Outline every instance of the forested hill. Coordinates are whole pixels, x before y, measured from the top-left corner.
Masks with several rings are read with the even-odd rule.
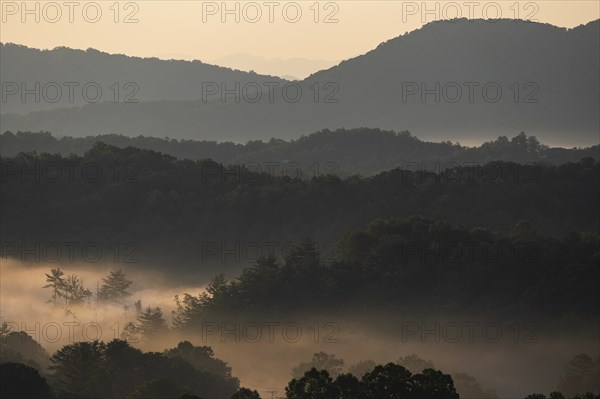
[[[3,105],[1,130],[49,130],[58,134],[71,136],[112,133],[206,140],[225,139],[239,142],[276,137],[288,139],[323,128],[375,126],[380,128],[411,131],[431,140],[449,140],[473,143],[492,139],[499,134],[523,130],[555,145],[592,145],[597,143],[599,98],[597,90],[599,83],[600,20],[570,29],[535,22],[509,19],[479,20],[460,19],[431,22],[416,30],[389,40],[366,54],[347,60],[332,68],[314,74],[298,83],[189,62],[131,59],[90,50],[72,55],[72,50],[58,49],[55,53],[39,52],[34,56],[17,47],[9,58],[2,53],[2,77],[15,91]],[[80,85],[75,92],[81,102],[66,104],[67,90],[58,103],[50,95],[38,102],[20,96],[18,82],[26,82],[30,88],[35,81],[40,82],[40,97],[49,82],[77,81]],[[85,97],[82,89],[88,82],[97,82],[105,95],[101,100]],[[60,73],[72,70],[73,65],[89,66],[89,73]],[[19,115],[11,112],[42,107],[68,107],[42,110]]]
[[[162,153],[130,147],[122,149],[99,142],[82,157],[24,153],[12,158],[2,158],[1,213],[3,242],[96,242],[108,247],[117,242],[135,242],[147,262],[161,260],[174,264],[173,269],[185,270],[203,259],[206,242],[232,246],[253,243],[278,242],[282,246],[284,242],[309,237],[319,241],[335,241],[350,229],[363,228],[374,219],[418,215],[464,225],[470,228],[479,227],[508,231],[522,220],[527,220],[550,236],[560,237],[568,232],[598,231],[600,163],[590,158],[558,166],[495,162],[479,166],[462,166],[450,168],[438,174],[394,169],[369,178],[351,177],[343,179],[328,175],[307,179],[296,178],[294,174],[274,176],[239,166],[227,167],[211,161],[180,160]]]
[[[224,164],[256,164],[265,171],[270,169],[274,172],[287,164],[302,166],[304,177],[333,173],[340,176],[360,175],[369,176],[394,168],[438,170],[446,168],[451,163],[462,165],[495,161],[562,164],[568,162],[576,162],[585,157],[600,159],[600,145],[586,148],[551,148],[523,132],[511,138],[504,136],[476,147],[463,146],[457,143],[423,141],[406,132],[399,133],[377,129],[362,128],[355,129],[322,130],[295,140],[248,141],[245,145],[227,142],[184,140],[143,136],[131,137],[116,134],[81,137],[57,137],[47,132],[31,132],[3,133],[0,137],[0,156],[11,157],[21,152],[33,151],[53,153],[82,155],[93,147],[96,142],[103,142],[120,148],[133,147],[157,151],[179,158],[195,160],[211,159]]]
[[[98,101],[115,101],[133,104],[139,101],[183,100],[195,100],[201,97],[203,82],[222,82],[228,85],[270,82],[283,82],[279,77],[261,75],[204,63],[198,60],[190,61],[134,57],[121,54],[110,54],[90,48],[84,51],[60,46],[50,50],[42,50],[10,43],[0,43],[0,65],[2,72],[3,91],[7,93],[2,105],[2,113],[24,114],[29,112],[79,106],[87,104],[81,88],[87,85],[93,88],[89,90],[90,96],[99,96]],[[42,92],[38,101],[24,101],[20,95],[10,95],[11,90],[8,86],[16,83],[18,92],[22,83],[30,90],[34,90],[36,83],[42,87],[51,87]],[[69,91],[67,81],[72,83],[72,96],[68,95]],[[60,90],[54,99],[54,90],[57,86]],[[99,87],[99,93],[94,93],[94,89]]]
[[[481,229],[469,229],[433,220],[414,217],[403,220],[397,219],[376,220],[367,229],[347,234],[338,246],[338,256],[335,262],[325,264],[315,243],[305,240],[282,260],[264,257],[229,282],[220,274],[209,285],[210,296],[184,295],[174,321],[178,327],[197,329],[203,320],[214,320],[219,317],[288,317],[294,314],[351,314],[354,320],[371,316],[373,324],[392,330],[395,324],[405,320],[402,316],[417,315],[421,318],[436,314],[467,314],[475,317],[483,315],[499,320],[519,316],[537,320],[560,319],[563,315],[591,320],[597,316],[595,288],[600,282],[598,267],[600,240],[598,233],[572,233],[558,240],[543,236],[527,223],[518,224],[507,234]]]

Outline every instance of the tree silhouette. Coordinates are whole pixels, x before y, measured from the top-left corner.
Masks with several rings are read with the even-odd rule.
[[[188,393],[185,393],[183,394],[176,399],[204,399],[196,395]]]
[[[168,327],[164,318],[160,307],[151,308],[153,307],[147,307],[138,317],[140,334],[147,338],[151,338],[155,336],[168,331]]]
[[[348,372],[361,380],[365,374],[371,371],[375,368],[377,364],[372,360],[364,360],[352,365],[348,368]]]
[[[337,391],[337,399],[362,399],[364,396],[363,390],[363,386],[360,380],[355,376],[351,374],[341,374],[335,379],[334,384]]]
[[[110,271],[107,277],[102,279],[103,283],[99,290],[98,297],[100,301],[116,303],[123,303],[125,299],[132,295],[127,290],[133,282],[127,279],[125,274],[121,269],[116,271]]]
[[[46,272],[46,282],[49,283],[42,287],[45,288],[52,288],[53,292],[51,301],[53,302],[53,306],[56,307],[56,302],[59,297],[64,296],[65,282],[63,277],[65,273],[59,268],[52,268],[49,275]]]
[[[298,246],[292,246],[285,256],[286,265],[297,268],[313,268],[319,266],[320,261],[319,258],[319,252],[317,248],[316,243],[309,238],[303,238]]]
[[[131,342],[137,342],[141,337],[141,332],[140,328],[136,323],[132,322],[127,322],[123,328],[122,333],[121,331],[120,338],[123,340]]]
[[[4,362],[0,364],[0,395],[2,398],[21,399],[29,399],[33,398],[40,399],[50,399],[54,397],[48,384],[45,378],[41,377],[36,369],[19,363]]]
[[[399,365],[392,363],[387,363],[389,364],[376,366],[375,369],[364,376],[363,380],[365,399],[378,399],[382,398],[391,399],[417,399],[414,395],[414,385],[410,371]]]
[[[326,370],[319,371],[313,367],[300,378],[291,380],[285,389],[287,399],[331,399],[335,398],[337,391],[329,374]]]
[[[176,383],[178,387],[182,388],[189,392],[200,394],[204,397],[213,398],[223,398],[231,396],[239,387],[239,381],[235,378],[224,375],[219,375],[206,371],[198,369],[184,359],[178,356],[168,356],[164,353],[152,352],[144,353],[122,340],[114,340],[106,344],[104,354],[104,367],[109,373],[115,397],[126,397],[138,387],[155,380],[169,380]]]
[[[14,362],[23,363],[43,372],[50,364],[50,357],[44,348],[28,334],[23,331],[10,331],[1,335],[0,342],[0,360],[3,362]],[[3,326],[7,326],[4,322]]]
[[[337,377],[342,372],[344,365],[344,360],[336,358],[336,356],[332,354],[328,354],[323,352],[314,353],[310,362],[302,362],[291,371],[294,378],[299,379],[303,377],[307,371],[313,368],[317,369],[319,371],[326,370],[330,376]]]
[[[260,395],[259,394],[256,390],[251,390],[247,388],[241,387],[238,391],[231,396],[231,399],[261,399]]]
[[[71,273],[64,282],[65,298],[69,305],[73,305],[82,304],[88,298],[92,296],[92,292],[88,289],[84,287],[83,282],[77,275]]]
[[[231,376],[231,368],[223,361],[214,357],[214,352],[210,346],[193,346],[193,344],[188,341],[181,341],[177,347],[165,351],[165,355],[173,358],[178,357],[183,359],[199,370],[211,373],[215,375],[230,378]]]
[[[145,383],[136,387],[134,391],[129,396],[128,394],[127,399],[179,399],[186,391],[169,379],[157,379]]]
[[[413,375],[413,380],[415,384],[413,397],[421,399],[459,399],[459,396],[455,389],[452,377],[450,375],[444,374],[440,371],[429,368],[422,371],[422,373]]]
[[[78,342],[64,346],[55,353],[51,358],[53,364],[48,368],[54,371],[53,377],[57,381],[58,389],[66,395],[73,396],[81,396],[91,398],[106,398],[112,395],[111,385],[108,378],[107,371],[103,366],[103,359],[105,344],[96,340],[91,342]]]

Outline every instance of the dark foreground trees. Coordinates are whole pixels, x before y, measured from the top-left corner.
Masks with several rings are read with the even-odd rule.
[[[2,398],[21,399],[49,399],[53,398],[52,392],[45,378],[40,375],[37,370],[33,368],[20,363],[9,363],[0,363],[0,395]]]
[[[52,378],[59,396],[71,398],[122,398],[127,397],[138,398],[171,397],[176,399],[184,393],[197,394],[209,399],[216,399],[230,396],[239,388],[239,381],[228,373],[216,368],[206,368],[198,361],[194,366],[180,356],[173,355],[169,350],[166,354],[151,352],[145,353],[121,340],[114,340],[107,343],[97,341],[89,342],[79,342],[64,346],[52,356]],[[204,356],[212,360],[212,350]],[[155,392],[157,396],[149,396],[149,392]],[[166,392],[170,392],[166,397]]]
[[[286,389],[286,399],[427,399],[458,399],[459,397],[453,385],[452,377],[439,371],[431,369],[425,369],[422,373],[414,374],[398,364],[390,363],[377,366],[360,380],[350,374],[340,374],[334,381],[326,370],[318,371],[315,367],[308,371],[301,378],[291,380]]]
[[[39,370],[17,362],[0,359],[0,398],[80,399],[228,399],[261,399],[257,390],[239,387],[239,381],[232,376],[231,369],[226,363],[214,357],[212,349],[206,346],[195,346],[187,340],[161,353],[140,351],[121,339],[108,342],[78,342],[64,346],[53,355],[50,370]],[[324,353],[317,353],[310,363],[333,370],[337,375],[333,378],[327,370],[312,367],[301,376],[290,381],[285,390],[286,399],[459,399],[459,388],[454,382],[461,374],[450,375],[433,368],[433,363],[412,355],[401,357],[398,361],[404,364],[392,363],[377,365],[370,360],[351,367],[365,375],[359,376],[343,372],[341,359]],[[569,362],[568,370],[559,386],[569,389],[564,380],[579,381],[576,391],[553,392],[548,396],[538,393],[530,395],[525,399],[600,399],[595,381],[600,377],[595,359],[580,353]],[[468,399],[491,398],[496,395],[470,396],[474,391],[460,396]],[[464,374],[462,378],[477,386],[477,392],[483,392],[473,378]]]
[[[541,394],[537,393],[526,396],[525,399],[600,399],[600,394],[594,394],[590,392],[583,394],[575,394],[577,395],[566,397],[562,392],[558,391],[553,391],[547,397],[545,394]]]
[[[261,399],[260,396],[256,390],[251,390],[247,388],[246,388],[241,387],[231,398],[232,399]]]

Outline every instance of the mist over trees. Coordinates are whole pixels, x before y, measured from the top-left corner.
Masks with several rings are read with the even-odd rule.
[[[273,176],[208,161],[180,160],[166,154],[129,147],[122,149],[99,142],[81,157],[28,153],[2,159],[3,175],[1,212],[3,241],[38,240],[50,233],[55,240],[97,240],[103,237],[107,249],[125,236],[139,245],[150,258],[153,244],[168,257],[175,273],[179,252],[217,234],[229,240],[295,239],[296,244],[283,254],[264,255],[230,277],[218,272],[203,292],[175,296],[176,311],[169,318],[160,307],[134,300],[134,284],[123,269],[112,270],[99,282],[82,280],[80,275],[57,266],[44,274],[48,307],[109,306],[135,310],[135,319],[125,325],[119,342],[74,342],[50,356],[24,333],[3,332],[3,370],[17,374],[45,393],[43,378],[57,397],[150,397],[154,394],[177,399],[190,394],[205,399],[227,397],[256,398],[253,389],[241,390],[232,369],[207,346],[195,346],[187,340],[161,353],[145,353],[125,342],[155,342],[167,333],[195,333],[205,320],[283,317],[299,313],[318,315],[329,311],[352,312],[368,322],[401,309],[423,316],[438,312],[493,316],[497,321],[511,320],[515,313],[550,322],[564,316],[587,324],[596,319],[595,293],[600,281],[597,265],[600,246],[597,214],[599,163],[591,157],[559,165],[540,163],[529,169],[516,162],[497,162],[475,167],[459,166],[443,173],[395,169],[370,177],[328,175],[310,179]],[[375,381],[388,381],[399,392],[409,388],[423,396],[429,387],[447,397],[496,398],[496,394],[467,373],[436,371],[433,363],[414,356],[405,356],[390,366],[366,360],[346,368],[343,360],[327,353],[319,353],[295,367],[286,397],[361,398],[387,395]],[[574,358],[556,387],[568,398],[596,391],[597,360],[585,354]],[[97,164],[105,173],[96,181],[63,182],[12,173],[17,170],[42,170],[45,164]],[[488,145],[524,149],[523,155],[547,151],[532,138],[522,135]],[[333,239],[335,252],[326,254],[318,242],[323,236]],[[3,255],[20,257],[20,248],[3,244]],[[8,361],[25,364],[38,372],[7,365]],[[19,350],[16,341],[25,339],[27,350]],[[492,182],[486,170],[498,173]],[[195,263],[207,260],[192,254]],[[57,211],[48,213],[48,202]],[[134,170],[122,167],[134,163]]]
[[[63,37],[72,45],[102,47],[127,54],[67,48],[39,49],[13,43],[0,43],[0,399],[600,399],[600,140],[600,9],[585,2],[541,6],[536,2],[394,2],[313,2],[188,2],[197,12],[185,12],[175,4],[124,2],[2,2],[2,35],[42,47]],[[182,57],[216,57],[213,62],[241,62],[249,72],[193,61],[135,57],[150,51]],[[311,64],[315,72],[298,80],[281,65],[295,69]],[[277,64],[281,77],[254,73],[268,63]],[[306,41],[318,36],[335,46]],[[401,29],[383,43],[380,34]]]
[[[72,305],[83,304],[86,300],[92,296],[92,292],[88,289],[84,287],[82,279],[78,275],[73,274],[64,277],[64,272],[59,268],[51,269],[50,274],[46,274],[46,280],[47,284],[41,288],[50,288],[52,291],[52,298],[48,301],[53,303],[54,308],[57,304],[57,300],[62,296],[65,300],[65,305]]]
[[[581,353],[573,357],[567,365],[565,373],[560,380],[557,387],[557,391],[563,392],[565,396],[574,396],[580,393],[587,392],[591,392],[600,393],[600,355],[593,358],[587,354]]]
[[[46,350],[40,344],[24,331],[15,331],[4,321],[0,327],[0,361],[3,363],[20,363],[33,368],[43,373],[50,364],[50,358]]]
[[[137,319],[139,322],[138,326],[140,333],[146,337],[151,338],[157,335],[163,334],[168,331],[168,327],[166,322],[163,316],[163,313],[160,307],[148,307],[140,313]]]
[[[327,371],[328,375],[334,378],[339,376],[344,368],[344,362],[342,359],[338,359],[335,355],[329,354],[323,352],[319,352],[314,354],[310,362],[303,362],[293,369],[292,374],[295,379],[301,379],[304,374],[312,369]]]
[[[587,157],[600,159],[600,145],[584,148],[552,148],[542,143],[535,137],[522,132],[511,138],[502,136],[477,146],[466,146],[448,141],[440,142],[430,142],[421,140],[406,131],[398,132],[367,128],[323,130],[289,141],[273,138],[268,141],[252,140],[242,144],[224,142],[163,138],[144,136],[131,137],[123,135],[110,134],[84,137],[57,137],[48,132],[4,132],[0,137],[0,155],[13,158],[20,152],[59,153],[65,156],[72,154],[82,156],[99,141],[120,148],[133,147],[161,152],[181,159],[200,160],[210,159],[223,164],[257,164],[264,170],[280,174],[287,161],[302,167],[302,177],[308,179],[330,173],[344,177],[356,174],[370,176],[395,168],[443,169],[451,163],[461,164],[478,162],[484,164],[493,161],[562,164],[568,162],[575,162]]]
[[[591,320],[596,316],[595,288],[600,282],[600,274],[597,267],[600,239],[598,233],[570,233],[559,239],[543,236],[527,223],[518,223],[508,234],[480,228],[468,228],[428,219],[415,217],[407,219],[374,220],[365,230],[350,232],[338,244],[338,259],[328,264],[319,261],[316,243],[306,240],[284,259],[262,258],[253,266],[246,268],[235,280],[225,281],[218,275],[209,286],[210,294],[186,295],[177,299],[178,309],[175,317],[179,328],[195,328],[203,320],[228,315],[239,317],[258,317],[281,316],[294,312],[317,313],[331,311],[348,311],[359,317],[363,309],[383,315],[394,309],[395,316],[401,308],[419,315],[434,314],[438,311],[446,313],[493,314],[496,320],[508,319],[516,308],[522,316],[535,315],[537,320],[554,319],[568,314],[579,318]],[[313,364],[323,364],[324,359],[313,359]]]
[[[50,399],[117,398],[139,399],[143,398],[206,399],[261,399],[256,390],[240,386],[227,363],[215,357],[213,350],[207,346],[194,346],[190,341],[182,341],[175,347],[159,352],[143,352],[126,341],[116,339],[108,342],[92,341],[76,342],[63,346],[50,357],[36,341],[24,332],[11,331],[2,325],[0,367],[0,394],[4,397],[29,399],[34,398]],[[362,376],[353,374],[353,365],[345,372],[344,361],[332,354],[315,353],[310,363],[302,363],[290,372],[295,375],[285,387],[285,399],[363,399],[367,398],[464,399],[498,399],[493,390],[483,389],[473,377],[461,372],[448,374],[436,369],[432,362],[413,354],[402,356],[395,363],[379,364],[372,361],[360,361],[367,371]],[[582,353],[575,356],[568,362],[564,376],[559,381],[557,390],[549,394],[549,399],[598,399],[599,360]],[[545,394],[531,394],[525,399],[545,399]],[[308,364],[310,369],[298,374]]]

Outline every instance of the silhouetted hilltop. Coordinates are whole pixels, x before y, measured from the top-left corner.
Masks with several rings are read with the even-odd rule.
[[[197,60],[192,61],[134,57],[121,54],[111,54],[93,49],[80,50],[63,47],[57,47],[51,50],[41,50],[11,43],[0,44],[0,63],[5,92],[7,83],[15,82],[19,85],[18,92],[14,95],[7,95],[2,104],[2,113],[25,113],[33,111],[79,106],[90,103],[83,94],[84,86],[88,84],[88,99],[94,99],[96,95],[96,87],[100,87],[102,94],[97,102],[113,102],[130,104],[134,101],[187,100],[196,100],[201,98],[203,82],[223,82],[229,85],[239,82],[243,85],[247,82],[281,81],[279,77],[266,76],[208,64]],[[34,101],[34,96],[29,93],[22,102],[20,84],[25,83],[28,90],[34,89],[36,82],[40,84],[40,101]],[[58,84],[62,94],[57,102],[51,101],[58,95],[56,89],[51,86],[53,82]],[[78,85],[73,85],[72,100],[69,96],[69,81]],[[129,82],[135,85],[126,87]]]
[[[169,69],[165,65],[181,65],[173,61],[129,61],[154,64],[153,84],[147,83],[144,73],[123,74],[104,66],[104,58],[115,62],[128,57],[104,55],[93,51],[76,53],[94,65],[100,65],[113,80],[138,82],[141,100],[166,100],[162,101],[142,101],[136,104],[108,101],[75,108],[31,113],[23,116],[3,115],[2,130],[52,131],[56,134],[77,136],[103,134],[144,135],[193,139],[245,141],[272,137],[293,138],[316,130],[371,126],[399,131],[409,130],[422,139],[440,141],[447,140],[477,143],[514,132],[525,131],[554,146],[592,145],[598,142],[599,76],[600,20],[569,30],[547,24],[510,20],[460,20],[429,23],[422,28],[383,43],[372,51],[296,83],[282,81],[278,87],[263,85],[265,78],[196,63],[182,63],[185,67]],[[202,82],[210,84],[224,82],[226,86],[214,85],[215,93],[191,100]],[[37,79],[31,73],[15,74],[14,67],[3,72],[6,79]],[[43,71],[62,66],[61,62],[40,61],[39,69]],[[199,70],[214,70],[214,74],[187,71],[197,64]],[[2,57],[15,65],[23,64],[17,57]],[[77,78],[91,80],[96,74],[93,70]],[[223,96],[223,87],[236,93]],[[258,95],[254,90],[258,85],[263,91]],[[232,80],[240,82],[238,90]]]

